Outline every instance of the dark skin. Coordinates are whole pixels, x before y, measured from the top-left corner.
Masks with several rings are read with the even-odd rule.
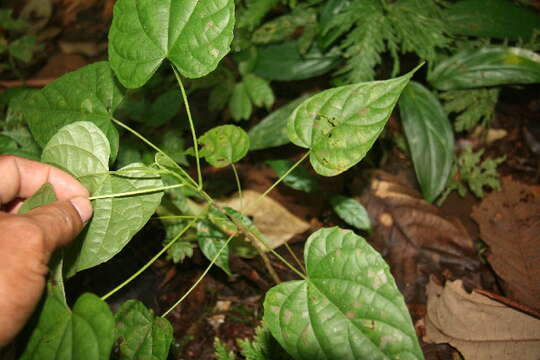
[[[47,265],[53,252],[58,248],[68,245],[79,233],[92,215],[92,210],[88,190],[70,175],[52,166],[10,155],[0,155],[0,255],[0,338],[0,347],[9,343],[22,328],[32,313],[44,290],[48,271]],[[55,203],[37,208],[23,215],[16,214],[23,201],[31,196],[46,182],[51,183],[58,199]]]

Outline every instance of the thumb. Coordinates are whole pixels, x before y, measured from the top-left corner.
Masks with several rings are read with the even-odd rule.
[[[71,242],[80,232],[92,215],[92,206],[89,200],[83,197],[76,197],[69,200],[60,201],[39,207],[22,216],[30,218],[34,224],[40,228],[44,237],[46,248],[52,253],[56,248],[64,246]]]

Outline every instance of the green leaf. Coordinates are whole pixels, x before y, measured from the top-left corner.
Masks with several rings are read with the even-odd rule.
[[[359,229],[366,230],[371,230],[371,225],[369,216],[364,206],[355,199],[339,195],[330,198],[330,202],[334,210],[339,217],[349,225]]]
[[[129,300],[122,304],[115,316],[116,324],[116,330],[118,337],[120,355],[119,360],[126,360],[145,359],[152,360],[166,360],[173,337],[173,330],[169,321],[164,318],[155,316],[152,310],[147,309],[143,303],[137,300]]]
[[[274,95],[272,89],[267,81],[255,75],[251,74],[246,74],[243,79],[243,83],[245,84],[245,88],[251,100],[255,106],[260,107],[264,105],[267,109],[271,108],[275,100]]]
[[[226,243],[227,237],[224,233],[217,228],[209,221],[205,220],[200,220],[197,225],[197,237],[199,246],[205,257],[211,261],[216,256],[219,251]],[[228,275],[231,276],[232,274],[229,264],[229,250],[226,246],[221,252],[215,263],[219,267]]]
[[[229,101],[229,106],[232,118],[236,121],[244,120],[248,120],[250,118],[252,111],[252,104],[244,83],[240,82],[235,85],[232,95]]]
[[[54,296],[47,296],[43,307],[40,312],[37,324],[32,333],[21,360],[95,359],[108,360],[114,341],[114,318],[107,304],[94,294],[86,293],[79,297],[71,311],[61,300]]]
[[[540,28],[540,17],[533,11],[515,2],[508,0],[464,0],[454,3],[450,3],[444,14],[445,22],[450,32],[462,35],[503,39],[520,40],[527,40],[532,36],[535,29]]]
[[[307,98],[305,96],[295,100],[271,113],[255,126],[249,130],[248,134],[250,138],[250,150],[257,150],[284,145],[290,142],[287,132],[287,122],[290,115],[297,106]]]
[[[290,41],[282,43],[266,46],[258,48],[258,55],[256,63],[252,72],[268,80],[287,81],[307,79],[324,74],[336,67],[340,61],[340,52],[338,48],[334,48],[327,51],[322,51],[316,46],[312,46],[309,52],[303,56],[299,52],[298,41]]]
[[[441,105],[435,96],[426,88],[417,82],[410,82],[403,92],[399,104],[401,117],[416,174],[424,199],[429,202],[433,202],[444,189],[451,171],[454,154],[454,139],[451,125]]]
[[[18,148],[17,143],[11,138],[2,134],[0,134],[0,153],[2,154],[6,154],[11,153],[11,151],[19,149]]]
[[[108,155],[110,150],[106,136],[91,122],[77,122],[66,126],[53,136],[43,151],[42,161],[47,162],[66,170],[78,177],[94,196],[107,195],[128,192],[133,192],[162,186],[161,179],[154,177],[149,177],[142,164],[132,164],[121,169],[130,174],[121,176],[108,174]],[[88,225],[70,248],[66,249],[65,267],[68,276],[73,275],[77,272],[92,267],[108,260],[121,250],[138,231],[144,226],[159,204],[162,196],[161,192],[141,195],[99,199],[93,201],[94,214]]]
[[[326,228],[318,231],[310,236],[305,247],[305,258],[307,270],[307,280],[291,281],[276,286],[267,293],[264,303],[264,322],[278,342],[297,360],[398,359],[423,359],[422,352],[406,305],[384,260],[363,238],[350,231],[334,228]]]
[[[216,359],[217,360],[236,360],[236,357],[233,351],[229,351],[225,345],[224,342],[223,344],[217,336],[214,341],[214,345],[215,351],[214,355]]]
[[[168,122],[176,116],[180,111],[182,107],[182,103],[181,96],[179,90],[175,89],[172,89],[159,95],[157,99],[153,102],[150,108],[149,120],[144,122],[146,126],[157,127],[162,125]]]
[[[481,124],[481,126],[488,127],[491,122],[495,117],[495,108],[500,94],[501,88],[481,88],[475,89],[458,90],[443,92],[438,95],[444,102],[443,108],[447,114],[454,113],[458,113],[454,122],[454,129],[458,132],[473,129],[476,125]]]
[[[287,14],[283,15],[272,20],[266,23],[253,32],[251,40],[255,44],[263,44],[283,41],[293,36],[298,28],[305,29],[306,26],[316,23],[316,17],[317,15],[314,9],[310,8],[302,8]]]
[[[52,203],[56,201],[57,199],[53,186],[49,183],[44,183],[40,188],[40,189],[29,198],[25,201],[19,210],[19,214],[24,214],[38,207]]]
[[[180,164],[188,166],[189,164],[186,158],[185,153],[184,145],[185,141],[180,132],[176,131],[168,131],[164,133],[161,139],[160,148],[172,159],[176,162]]]
[[[25,20],[19,19],[14,19],[12,16],[12,9],[0,9],[0,27],[6,30],[21,30],[28,26],[28,25]]]
[[[259,326],[256,330],[256,335],[251,341],[247,339],[238,339],[237,342],[243,356],[248,360],[292,360],[291,356],[280,346],[271,334],[270,331],[262,326]]]
[[[33,35],[26,35],[19,38],[11,43],[8,48],[10,55],[17,59],[27,63],[31,61],[35,50],[39,50],[42,46],[36,46],[37,37]]]
[[[109,57],[111,65],[122,84],[129,88],[136,88],[145,84],[151,78],[165,58],[170,60],[183,76],[190,78],[202,77],[215,69],[219,61],[229,52],[232,39],[233,39],[234,15],[234,0],[187,0],[179,1],[167,0],[163,1],[143,0],[118,0],[114,8],[114,15],[109,34]]]
[[[540,55],[526,49],[490,46],[478,49],[464,50],[438,64],[428,76],[428,81],[439,90],[455,90],[491,86],[514,84],[527,84],[540,82]]]
[[[384,81],[366,82],[329,89],[310,97],[297,107],[289,119],[288,126],[288,134],[291,141],[298,146],[311,149],[310,160],[316,172],[324,176],[333,176],[343,172],[362,160],[382,131],[401,93],[416,69],[400,77]]]
[[[292,188],[301,191],[308,192],[308,193],[312,192],[319,191],[319,184],[316,178],[308,172],[308,170],[303,166],[299,164],[283,181],[283,183]],[[294,161],[284,160],[272,160],[266,162],[276,173],[279,178],[285,174],[294,164]]]
[[[199,155],[203,157],[213,166],[219,168],[227,166],[240,160],[247,154],[249,147],[249,138],[246,132],[239,127],[232,125],[223,125],[211,129],[198,139],[198,143],[202,145]]]
[[[106,135],[111,147],[113,161],[118,151],[118,133],[112,122],[113,113],[123,99],[123,92],[117,84],[107,62],[98,62],[62,76],[39,91],[34,93],[20,106],[20,110],[23,114],[37,143],[42,147],[65,125],[78,121],[90,121],[99,127]]]

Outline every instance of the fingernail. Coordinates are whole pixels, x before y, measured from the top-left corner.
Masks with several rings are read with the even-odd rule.
[[[71,198],[70,201],[71,203],[77,211],[83,223],[86,223],[91,218],[93,210],[92,207],[91,203],[87,198],[81,197]]]

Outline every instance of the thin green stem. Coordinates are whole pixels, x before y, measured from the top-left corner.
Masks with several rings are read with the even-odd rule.
[[[288,251],[299,266],[302,270],[304,274],[306,273],[306,269],[305,268],[299,259],[291,248],[287,242],[284,243],[284,244]]]
[[[112,198],[123,197],[143,194],[163,191],[167,190],[182,187],[186,185],[184,184],[178,184],[174,185],[166,186],[154,188],[121,193],[109,194],[94,196],[87,198],[90,200],[94,200]]]
[[[162,255],[190,228],[193,226],[198,219],[194,219],[181,231],[165,246],[151,259],[136,272],[126,280],[101,298],[104,301],[111,296],[128,284],[136,278],[150,266]]]
[[[188,119],[192,136],[194,149],[195,151],[196,163],[199,189],[203,189],[203,184],[199,153],[198,145],[196,132],[190,109],[189,102],[187,98],[186,92],[178,72],[174,65],[171,65],[180,88]]]
[[[215,256],[212,259],[210,263],[205,270],[197,280],[183,296],[176,302],[165,312],[160,317],[165,317],[175,308],[182,303],[199,284],[204,278],[211,268],[215,263],[221,254],[224,249],[227,248],[228,244],[237,233],[235,232],[229,236],[225,243],[219,250]]]
[[[182,215],[169,215],[165,216],[160,216],[152,218],[154,220],[169,220],[188,219],[192,219],[197,218],[200,216]]]
[[[248,205],[245,209],[241,210],[246,211],[253,207],[260,201],[265,197],[280,183],[298,166],[309,156],[310,151],[308,151],[289,169],[274,183],[262,194],[253,202],[249,204]]]
[[[184,169],[180,166],[168,155],[158,147],[151,142],[135,130],[116,119],[112,118],[112,121],[123,128],[127,130],[140,139],[146,144],[156,151],[166,157],[187,179],[192,182],[194,186],[198,188],[198,185]]]
[[[236,167],[234,163],[231,163],[231,166],[234,174],[237,187],[239,195],[240,203],[240,208],[243,208],[243,200],[242,189],[240,180]]]

